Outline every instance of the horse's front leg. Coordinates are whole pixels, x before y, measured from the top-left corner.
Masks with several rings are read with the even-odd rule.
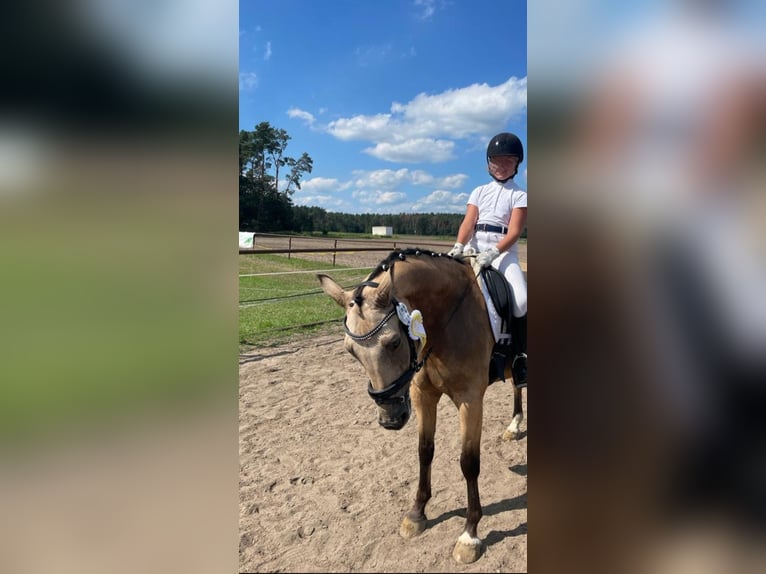
[[[512,421],[502,436],[503,440],[515,440],[521,436],[520,426],[524,418],[521,391],[522,390],[513,385],[514,400]]]
[[[482,397],[477,400],[460,404],[459,413],[461,430],[462,446],[460,461],[461,468],[467,484],[467,513],[464,531],[458,539],[453,551],[453,556],[459,563],[470,563],[476,561],[481,555],[483,545],[477,534],[477,524],[483,516],[478,487],[478,478],[480,471],[480,450],[483,412]]]
[[[437,406],[439,399],[439,395],[423,392],[420,388],[413,385],[410,390],[411,398],[417,417],[419,442],[418,446],[419,460],[419,479],[417,492],[413,506],[405,516],[400,527],[400,535],[406,538],[412,538],[422,533],[426,527],[427,519],[425,513],[425,505],[431,497],[431,466],[434,455],[434,442]]]

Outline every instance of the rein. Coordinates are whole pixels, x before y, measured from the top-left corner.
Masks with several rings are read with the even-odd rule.
[[[417,354],[413,340],[409,335],[405,325],[399,318],[399,323],[409,344],[410,364],[408,369],[392,383],[380,391],[374,390],[369,380],[368,383],[368,393],[378,406],[390,403],[404,403],[408,397],[395,395],[410,383],[415,374],[423,368],[434,347],[429,347],[421,360],[417,362]],[[378,324],[365,334],[359,335],[352,333],[347,326],[347,315],[344,319],[343,323],[345,334],[355,341],[362,342],[373,338],[396,313],[399,302],[395,297],[390,297],[393,307]],[[469,283],[464,290],[444,325],[444,329],[448,325],[461,305],[468,291],[472,285]],[[378,283],[369,280],[357,285],[357,294],[365,286],[378,287]]]

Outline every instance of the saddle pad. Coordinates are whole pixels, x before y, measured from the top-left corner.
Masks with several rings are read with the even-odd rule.
[[[505,277],[492,267],[482,269],[477,278],[487,306],[488,314],[494,337],[495,342],[506,344],[510,341],[509,323],[511,304],[511,293]],[[493,293],[497,300],[493,299]]]

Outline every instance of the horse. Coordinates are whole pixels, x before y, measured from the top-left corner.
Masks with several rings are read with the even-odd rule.
[[[369,377],[368,393],[377,405],[378,422],[384,429],[399,430],[408,422],[414,405],[418,429],[419,480],[414,503],[401,522],[400,536],[412,538],[422,533],[428,525],[424,507],[431,497],[431,464],[433,460],[437,405],[442,395],[447,395],[458,409],[461,435],[460,466],[467,485],[467,510],[464,528],[454,547],[453,556],[456,561],[467,564],[476,561],[482,553],[483,543],[477,535],[477,526],[482,516],[478,485],[484,394],[491,381],[488,374],[494,340],[484,298],[470,263],[425,249],[393,250],[370,274],[364,282],[346,290],[326,274],[317,274],[322,290],[344,309],[345,349],[360,362]],[[503,438],[518,437],[522,415],[521,390],[514,385],[514,407],[513,420]],[[504,376],[512,379],[509,367]]]

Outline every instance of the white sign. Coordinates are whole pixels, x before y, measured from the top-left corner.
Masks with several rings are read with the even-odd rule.
[[[254,246],[254,240],[255,232],[239,232],[239,248],[252,249]]]

